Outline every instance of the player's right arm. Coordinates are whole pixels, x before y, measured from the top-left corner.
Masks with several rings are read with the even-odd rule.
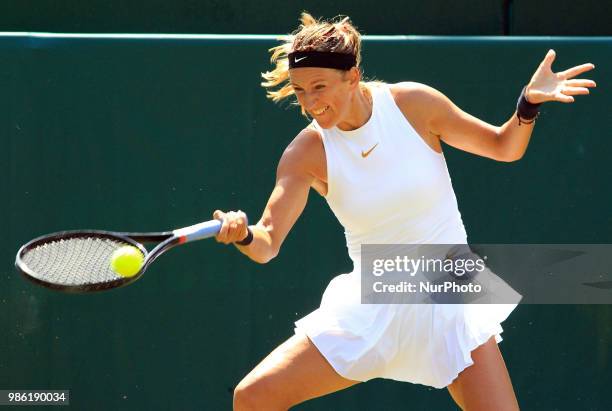
[[[276,182],[259,222],[255,225],[250,226],[253,233],[253,241],[247,246],[236,245],[239,250],[253,260],[260,263],[266,263],[277,255],[283,242],[291,229],[303,211],[307,202],[309,190],[316,178],[317,171],[325,160],[324,148],[317,132],[311,129],[305,129],[291,142],[284,152],[278,164]],[[246,215],[242,212],[224,212],[217,210],[212,216],[223,221],[223,225],[217,237],[217,241],[227,244],[242,240],[247,236]]]

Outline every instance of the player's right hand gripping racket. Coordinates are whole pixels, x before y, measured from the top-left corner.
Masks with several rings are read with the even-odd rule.
[[[28,279],[35,283],[52,289],[69,292],[89,292],[105,290],[128,285],[141,277],[149,265],[165,252],[176,245],[215,236],[221,228],[221,220],[212,220],[191,226],[166,232],[148,233],[127,233],[93,230],[64,231],[46,235],[32,240],[21,247],[16,256],[16,268]],[[144,260],[140,271],[131,277],[123,277],[113,271],[110,264],[112,254],[119,248],[127,245],[134,246],[143,254]],[[158,243],[150,252],[140,243],[153,241]]]

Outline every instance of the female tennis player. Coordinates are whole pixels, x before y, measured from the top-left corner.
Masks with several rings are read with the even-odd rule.
[[[360,36],[348,18],[327,22],[302,14],[300,26],[285,43],[271,50],[275,69],[263,74],[269,97],[276,101],[295,95],[303,113],[313,118],[312,123],[298,134],[284,152],[278,166],[276,183],[259,223],[248,227],[245,213],[215,211],[214,217],[224,221],[216,240],[226,244],[233,243],[252,260],[265,264],[277,255],[286,236],[302,212],[311,188],[324,197],[345,230],[348,251],[355,267],[354,272],[334,277],[324,293],[320,308],[296,322],[295,335],[274,350],[241,381],[234,391],[235,410],[285,410],[301,402],[380,377],[447,389],[458,406],[466,410],[517,410],[518,405],[507,369],[497,345],[504,321],[516,305],[359,304],[360,244],[467,244],[467,238],[442,151],[441,140],[458,149],[499,161],[517,161],[525,153],[541,103],[549,101],[572,103],[575,95],[587,94],[594,81],[572,78],[595,67],[587,63],[555,74],[551,69],[556,53],[550,50],[518,98],[517,111],[499,128],[463,112],[439,91],[425,85],[411,82],[392,84],[362,81],[360,66]]]

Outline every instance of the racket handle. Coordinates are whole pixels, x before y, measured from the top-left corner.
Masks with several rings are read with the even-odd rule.
[[[173,231],[173,234],[179,238],[181,243],[193,241],[207,238],[215,236],[220,230],[222,225],[222,222],[218,220],[209,220],[211,221],[204,222],[187,227],[179,229]]]

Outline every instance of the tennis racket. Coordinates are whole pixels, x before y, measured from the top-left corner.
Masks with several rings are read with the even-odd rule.
[[[166,232],[138,233],[115,232],[96,230],[81,230],[57,232],[36,238],[22,246],[17,253],[15,266],[28,280],[45,287],[66,292],[90,292],[106,290],[131,284],[142,276],[150,264],[166,251],[180,244],[211,237],[217,234],[221,227],[221,221],[213,220]],[[111,269],[111,256],[117,249],[127,245],[135,247],[142,253],[144,260],[141,268],[134,276],[122,277]],[[149,252],[141,243],[159,243]]]

